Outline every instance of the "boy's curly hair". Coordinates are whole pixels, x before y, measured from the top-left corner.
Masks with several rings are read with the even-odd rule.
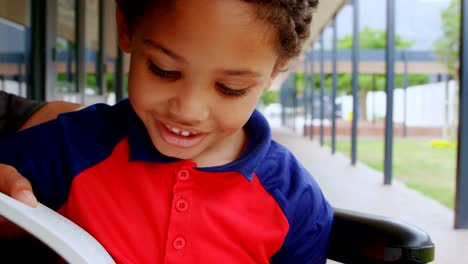
[[[309,37],[310,33],[310,27],[313,12],[318,5],[319,0],[242,0],[248,3],[256,4],[260,6],[257,10],[258,17],[272,24],[277,31],[278,35],[280,57],[284,59],[289,59],[295,57],[300,54],[303,45]],[[143,0],[115,0],[125,17],[127,25],[131,28],[137,23],[138,18],[142,16],[142,10],[146,11],[150,10],[159,4],[168,3],[167,1]]]
[[[243,0],[246,2],[261,5],[261,8],[257,8],[257,13],[260,18],[265,20],[272,24],[277,30],[280,47],[280,55],[282,58],[289,59],[295,57],[300,54],[303,45],[310,36],[310,25],[312,21],[312,16],[313,12],[318,5],[319,0]]]

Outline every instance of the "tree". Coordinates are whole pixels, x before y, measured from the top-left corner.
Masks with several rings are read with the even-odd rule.
[[[359,35],[360,45],[360,49],[386,49],[386,30],[373,29],[366,27],[360,31]],[[351,49],[353,45],[353,35],[348,35],[338,40],[337,45],[339,49]],[[395,37],[395,44],[397,49],[406,49],[412,46],[413,42],[412,40],[403,40],[402,36],[397,35]]]
[[[273,103],[277,103],[279,100],[279,91],[277,90],[268,90],[263,93],[261,97],[262,101],[264,104],[266,106]]]
[[[369,74],[359,74],[359,92],[360,112],[364,118],[366,115],[366,99],[368,92],[375,89],[377,91],[385,89],[385,75],[379,75],[373,76]],[[360,31],[359,35],[360,49],[386,49],[386,30],[372,29],[367,27]],[[352,74],[340,74],[338,81],[338,89],[347,93],[351,93],[351,88]],[[337,45],[339,49],[351,49],[353,45],[353,35],[348,35],[338,40]],[[413,42],[412,40],[404,40],[401,36],[397,35],[395,37],[395,45],[397,49],[404,50],[412,46]],[[427,82],[428,78],[427,76],[415,75],[409,75],[409,85],[419,84],[423,82]],[[403,75],[396,75],[395,85],[401,87],[403,83]]]
[[[458,82],[459,78],[459,61],[460,39],[460,31],[461,11],[460,0],[452,0],[448,7],[441,12],[442,28],[443,35],[434,43],[435,51],[438,55],[439,59],[445,64],[450,75]],[[456,133],[458,125],[457,115],[458,111],[458,104],[456,103],[451,106],[453,108],[454,116],[452,124],[451,140],[456,140]],[[445,107],[445,119],[443,133],[444,139],[448,139],[449,122],[447,113],[450,106],[447,104]],[[448,102],[447,98],[448,92],[448,86],[446,83],[445,101]],[[454,86],[458,88],[458,85]]]
[[[442,26],[442,30],[443,34],[434,44],[435,48],[435,52],[439,55],[439,59],[446,63],[449,73],[454,79],[459,80],[458,65],[459,58],[460,40],[460,0],[452,0],[449,6],[441,12]]]

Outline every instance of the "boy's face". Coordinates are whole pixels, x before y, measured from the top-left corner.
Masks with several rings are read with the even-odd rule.
[[[255,17],[255,6],[236,0],[211,1],[191,0],[173,1],[172,6],[149,12],[130,33],[126,30],[122,15],[118,12],[117,18],[119,29],[120,47],[131,55],[128,85],[130,101],[134,109],[145,125],[155,147],[162,153],[171,157],[194,160],[199,166],[212,166],[225,164],[233,160],[240,154],[246,143],[246,135],[242,128],[249,118],[255,107],[262,92],[268,88],[276,74],[274,70],[278,57],[276,50],[276,37],[273,28]]]

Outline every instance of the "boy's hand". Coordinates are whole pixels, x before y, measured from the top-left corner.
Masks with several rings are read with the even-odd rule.
[[[23,203],[32,207],[37,207],[38,202],[32,192],[32,188],[30,183],[27,179],[20,175],[16,169],[10,166],[4,164],[0,164],[0,192],[10,196],[15,199]],[[6,239],[16,237],[25,233],[24,230],[11,223],[4,218],[0,216],[0,239]]]
[[[32,192],[32,187],[29,181],[21,175],[19,173],[16,169],[10,166],[4,164],[0,164],[0,192],[10,196],[15,199],[23,203],[32,207],[37,207],[38,203],[37,199]]]

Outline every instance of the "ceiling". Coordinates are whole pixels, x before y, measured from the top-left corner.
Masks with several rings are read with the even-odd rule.
[[[316,40],[319,36],[324,27],[326,27],[332,20],[335,15],[349,0],[320,0],[319,5],[314,14],[313,19],[311,25],[311,36],[310,41]]]

